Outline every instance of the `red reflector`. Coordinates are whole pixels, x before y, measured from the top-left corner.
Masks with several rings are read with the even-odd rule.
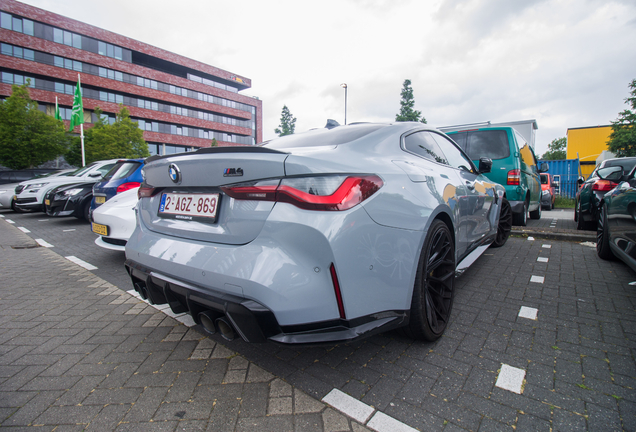
[[[142,185],[138,182],[129,182],[121,184],[117,188],[117,193],[119,193],[135,188],[139,187]]]
[[[592,189],[594,191],[606,192],[614,189],[617,185],[617,183],[607,180],[598,180],[593,184]]]
[[[507,184],[510,185],[519,185],[520,183],[520,170],[518,169],[513,169],[515,170],[510,170],[507,174]]]
[[[330,267],[330,271],[333,285],[337,302],[339,313],[341,319],[346,319],[344,307],[339,283],[333,262]]]

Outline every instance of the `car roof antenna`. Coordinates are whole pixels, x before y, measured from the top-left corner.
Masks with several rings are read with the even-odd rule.
[[[332,119],[328,119],[326,124],[325,127],[325,128],[330,129],[340,126],[340,125],[337,121]]]

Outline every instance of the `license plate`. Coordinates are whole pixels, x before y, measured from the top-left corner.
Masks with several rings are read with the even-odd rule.
[[[49,199],[45,199],[45,205],[49,206],[50,204],[51,203]]]
[[[196,218],[203,218],[209,222],[215,221],[218,207],[219,194],[199,194],[177,193],[163,193],[159,208],[159,215],[173,217],[177,219],[192,220]]]
[[[92,226],[92,231],[97,234],[100,235],[104,236],[108,236],[108,226],[100,224],[94,223],[93,221]]]
[[[102,196],[96,196],[95,199],[96,204],[102,204],[106,202],[106,197]]]

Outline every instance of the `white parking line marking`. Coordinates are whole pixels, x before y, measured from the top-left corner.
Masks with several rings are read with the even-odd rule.
[[[528,238],[527,236],[527,240],[530,241],[534,241],[535,240],[534,237],[529,236]]]
[[[544,283],[544,279],[546,279],[542,276],[538,276],[532,275],[534,276],[531,276],[530,282],[539,283]]]
[[[370,418],[375,409],[371,407],[339,390],[334,388],[321,400],[334,408],[363,424]]]
[[[525,377],[525,370],[513,367],[503,363],[497,380],[495,385],[503,389],[520,394],[522,393],[522,389],[523,381]]]
[[[538,309],[524,306],[521,306],[518,316],[520,317],[529,319],[533,320],[537,320]]]
[[[50,219],[46,219],[42,220],[38,220],[38,222],[50,221],[48,220]]]
[[[94,270],[98,269],[98,268],[74,256],[66,256],[65,258],[74,263],[88,270]]]
[[[7,222],[11,224],[15,224],[15,223],[14,221],[10,219],[6,219],[6,223]]]
[[[68,230],[63,230],[63,232],[68,232],[75,231],[75,229],[66,229]]]
[[[383,413],[378,411],[371,419],[367,425],[367,427],[379,432],[416,432],[417,430]]]
[[[551,245],[547,244],[543,244],[542,246],[543,248],[547,248],[550,249],[551,247]]]
[[[547,262],[545,263],[549,262],[549,258],[545,257],[538,257],[537,260],[539,262]]]
[[[25,233],[31,233],[29,232],[31,231],[26,228],[22,227],[18,227],[18,229]]]
[[[42,239],[35,239],[35,240],[41,247],[45,247],[50,248],[55,247]]]

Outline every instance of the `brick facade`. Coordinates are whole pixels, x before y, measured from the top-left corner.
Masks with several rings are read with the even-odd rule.
[[[222,98],[255,107],[255,143],[262,142],[262,100],[190,80],[180,76],[98,54],[7,29],[0,29],[0,42],[94,65]],[[251,79],[161,49],[115,33],[12,0],[0,0],[0,10],[7,13],[95,39],[192,69],[191,73],[202,76],[211,76],[222,82],[242,90],[251,87]],[[210,113],[240,120],[253,120],[250,112],[99,76],[81,73],[82,85],[95,89]],[[154,121],[187,127],[193,127],[215,132],[249,137],[254,135],[249,127],[228,124],[131,106],[127,106],[132,117],[148,121]],[[55,81],[75,84],[79,72],[6,55],[0,55],[0,64],[3,70],[8,70],[16,74],[33,75]],[[145,131],[144,138],[147,142],[193,147],[205,147],[210,145],[211,139],[195,138],[187,136]],[[31,88],[30,93],[32,98],[42,104],[54,104],[56,96],[61,107],[71,107],[73,96],[56,92]],[[119,111],[118,104],[93,99],[83,98],[84,109],[92,111],[97,106],[106,113],[114,114]],[[0,83],[0,96],[11,95],[11,85]],[[218,140],[220,145],[238,145],[232,142]]]

